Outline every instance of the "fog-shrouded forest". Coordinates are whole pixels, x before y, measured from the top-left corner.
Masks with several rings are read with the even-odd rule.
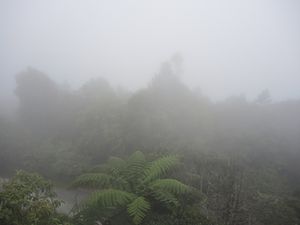
[[[2,4],[0,18],[12,19],[0,22],[5,42],[0,40],[1,56],[5,56],[0,65],[0,181],[0,225],[300,225],[300,123],[299,66],[300,47],[298,41],[300,18],[295,12],[300,9],[300,4],[288,0],[286,4],[279,1],[248,4],[228,0],[228,5],[214,0],[215,4],[207,3],[207,12],[197,3],[144,3],[131,2],[116,4],[110,3],[100,4],[110,12],[120,13],[120,17],[111,17],[94,2],[82,3],[64,3],[74,8],[62,7],[63,3],[43,4],[28,1],[28,6],[15,2]],[[73,18],[85,35],[69,39],[74,33]],[[103,31],[94,20],[105,21],[109,19]],[[104,50],[103,55],[99,54],[95,34]],[[200,57],[197,67],[199,48],[207,55],[207,60]],[[205,28],[199,31],[196,21],[200,21]],[[77,75],[94,71],[98,75]],[[232,32],[233,39],[226,33],[226,29]],[[79,57],[75,56],[83,52],[90,53]],[[173,19],[163,18],[166,13]],[[181,53],[173,46],[184,49]],[[150,56],[141,55],[141,50]],[[192,39],[203,35],[202,39]],[[99,65],[96,56],[100,56]]]
[[[63,190],[71,195],[85,195],[88,190],[113,188],[118,179],[129,176],[134,182],[138,182],[140,173],[154,160],[165,159],[157,162],[155,176],[162,181],[175,179],[192,190],[181,193],[184,188],[172,183],[162,187],[162,191],[170,190],[174,191],[160,199],[165,204],[159,205],[155,194],[145,193],[152,208],[134,208],[142,218],[133,220],[137,224],[248,224],[299,224],[300,141],[299,137],[300,131],[300,100],[273,102],[270,93],[266,90],[262,91],[254,101],[248,101],[242,96],[232,97],[220,102],[214,103],[197,91],[193,91],[183,84],[177,72],[176,61],[171,60],[162,64],[161,68],[145,88],[133,92],[112,88],[105,79],[99,78],[88,81],[78,89],[72,90],[56,83],[44,73],[36,69],[29,68],[17,74],[15,93],[19,101],[18,108],[14,120],[1,117],[1,172],[3,176],[12,176],[16,168],[37,173],[53,181],[58,187],[58,193]],[[81,224],[94,224],[102,219],[112,224],[131,224],[130,217],[122,212],[121,201],[124,196],[117,193],[111,196],[111,204],[120,205],[120,209],[110,213],[100,210],[88,212],[75,207],[74,198],[68,198],[74,204],[70,209],[68,223]],[[127,158],[131,174],[116,174],[121,167]],[[115,178],[102,177],[104,166],[107,160],[114,169],[104,172]],[[1,211],[1,222],[8,224],[5,215],[6,211]],[[141,193],[133,187],[132,193]],[[75,192],[77,186],[83,188]]]

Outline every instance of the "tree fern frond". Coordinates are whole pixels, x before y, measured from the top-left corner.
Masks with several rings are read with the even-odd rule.
[[[158,159],[150,163],[150,165],[145,171],[146,179],[145,177],[144,182],[148,182],[161,177],[171,170],[173,168],[179,164],[179,160],[178,156],[173,155],[169,155]]]
[[[158,201],[163,203],[167,206],[178,206],[178,201],[174,195],[169,192],[164,191],[159,189],[153,189],[151,195]]]
[[[93,192],[90,197],[86,200],[85,204],[87,205],[103,207],[111,207],[124,206],[133,201],[136,197],[134,194],[128,192],[115,189],[104,189],[106,190],[101,190]]]
[[[79,205],[82,211],[85,208],[112,212],[112,210],[123,210],[127,207],[127,212],[132,219],[135,225],[140,225],[150,209],[150,201],[159,202],[169,208],[180,205],[175,195],[190,191],[189,187],[177,180],[173,179],[163,179],[168,172],[180,163],[178,156],[173,155],[165,156],[151,162],[148,162],[142,152],[137,151],[124,161],[123,159],[115,157],[111,157],[105,165],[95,168],[96,170],[102,171],[102,173],[93,172],[79,176],[73,183],[72,186],[90,187],[99,188],[100,190],[93,192],[88,199]]]
[[[152,190],[157,189],[163,190],[164,191],[169,192],[173,194],[181,194],[185,193],[189,191],[189,187],[186,185],[175,179],[158,179],[156,180],[150,184],[150,186]]]
[[[130,186],[127,180],[125,179],[121,176],[114,178],[112,182],[112,187],[114,187],[118,189],[124,190],[128,190],[130,187]]]
[[[132,218],[133,219],[133,223],[137,225],[140,224],[146,215],[146,214],[150,209],[150,203],[147,201],[146,201],[144,197],[138,197],[131,203],[127,206],[127,210],[129,214]]]
[[[106,188],[111,186],[111,183],[113,179],[113,177],[107,174],[101,173],[88,173],[86,174],[80,175],[71,185],[71,187],[78,187],[97,188]]]
[[[134,152],[129,158],[127,162],[126,175],[127,178],[131,180],[138,180],[136,179],[144,176],[144,169],[146,164],[146,160],[144,155],[142,152],[138,151]]]

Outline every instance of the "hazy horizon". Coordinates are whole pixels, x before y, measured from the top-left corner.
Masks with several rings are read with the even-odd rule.
[[[0,225],[12,225],[172,225],[300,225],[300,0],[118,0],[0,0]]]
[[[299,13],[300,3],[294,0],[280,1],[238,1],[232,0],[224,2],[220,0],[206,1],[51,1],[11,1],[0,1],[0,27],[1,31],[0,50],[1,63],[0,70],[0,97],[4,98],[14,91],[14,75],[30,66],[42,71],[59,83],[67,82],[75,88],[94,77],[104,77],[114,86],[121,86],[133,90],[144,87],[159,69],[160,63],[166,60],[175,52],[180,52],[184,59],[182,81],[192,88],[200,87],[204,94],[215,100],[220,100],[230,96],[244,94],[251,100],[264,89],[269,89],[274,100],[280,100],[300,97],[300,90],[297,86],[300,82],[300,17]]]

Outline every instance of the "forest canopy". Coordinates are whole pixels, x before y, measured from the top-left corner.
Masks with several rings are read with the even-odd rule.
[[[48,75],[36,69],[28,68],[16,76],[16,96],[20,102],[14,119],[0,118],[1,127],[0,132],[0,169],[2,176],[12,175],[14,170],[21,169],[37,172],[49,179],[67,186],[79,176],[83,182],[102,182],[114,175],[116,180],[138,178],[138,174],[128,178],[125,170],[118,175],[118,164],[112,164],[112,170],[106,171],[107,175],[92,175],[100,165],[114,157],[126,158],[138,150],[145,161],[141,164],[133,164],[141,173],[146,162],[171,154],[181,155],[181,166],[165,181],[159,179],[157,185],[176,185],[172,188],[190,186],[194,191],[178,201],[187,207],[185,211],[171,210],[163,207],[149,199],[150,190],[121,188],[139,196],[134,204],[142,204],[140,211],[128,210],[135,224],[145,223],[166,224],[172,221],[176,224],[254,224],[299,224],[299,190],[300,172],[299,164],[300,104],[300,100],[272,101],[269,90],[263,90],[252,102],[241,96],[235,96],[219,102],[213,102],[198,91],[192,90],[181,81],[180,60],[173,59],[163,64],[160,70],[149,83],[147,87],[134,92],[113,88],[104,78],[97,78],[89,81],[76,90],[68,88],[50,79]],[[87,224],[102,220],[99,216],[93,209],[79,211],[74,212],[75,224],[83,223]],[[173,201],[169,194],[161,195],[161,201]],[[111,190],[106,193],[117,198],[123,194]],[[134,200],[129,193],[126,198]],[[120,223],[116,220],[112,220],[114,225]]]

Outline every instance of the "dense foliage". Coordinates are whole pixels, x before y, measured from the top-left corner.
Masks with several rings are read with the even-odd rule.
[[[182,83],[174,62],[166,62],[147,87],[132,93],[122,89],[114,89],[105,80],[98,78],[87,83],[76,91],[57,84],[40,71],[30,68],[17,76],[17,85],[16,94],[19,100],[19,106],[16,118],[0,117],[0,172],[5,176],[20,168],[37,172],[62,184],[66,185],[79,176],[76,184],[94,186],[101,191],[93,199],[103,199],[109,196],[110,204],[121,199],[130,209],[120,212],[116,219],[125,218],[129,211],[128,220],[116,221],[112,224],[138,223],[144,220],[152,224],[190,224],[255,225],[299,224],[300,216],[299,206],[300,174],[299,162],[300,158],[300,100],[273,102],[269,91],[264,91],[251,102],[241,95],[218,102],[213,102],[197,91],[191,90]],[[150,189],[158,191],[162,186],[177,185],[176,181],[159,179],[154,182],[158,174],[165,171],[158,166],[156,172],[146,172],[147,164],[157,159],[168,159],[164,156],[177,154],[182,156],[182,164],[171,177],[199,190],[199,193],[190,193],[176,199],[185,210],[174,209],[171,213],[159,204],[154,207]],[[119,157],[114,159],[122,164],[120,158],[127,158],[139,149],[145,154],[145,163],[131,169],[138,174],[119,173],[117,164],[110,172],[103,167],[90,171],[94,167],[107,161],[112,163],[111,155]],[[99,212],[95,206],[95,211],[91,209],[75,215],[78,224],[83,215],[89,215],[93,224],[95,212]],[[130,182],[139,182],[128,188],[123,181]],[[103,215],[110,212],[102,210]],[[136,152],[134,156],[143,155]],[[149,182],[140,186],[141,182]],[[102,189],[106,188],[105,196]]]
[[[73,187],[83,187],[96,188],[87,201],[84,207],[90,208],[99,208],[99,212],[111,209],[114,213],[109,212],[110,221],[112,221],[125,207],[134,224],[140,224],[149,213],[150,210],[155,210],[155,205],[164,206],[171,209],[179,205],[176,195],[187,193],[190,188],[178,180],[164,177],[179,163],[178,157],[174,156],[166,156],[147,163],[145,156],[142,152],[135,152],[126,160],[112,156],[106,164],[97,168],[94,172],[81,175],[72,184]],[[109,219],[104,216],[97,212],[98,220],[100,220],[104,217],[104,221]]]
[[[64,220],[63,216],[58,214],[56,210],[62,202],[55,198],[55,193],[53,192],[51,183],[45,180],[40,175],[27,173],[23,171],[18,171],[16,175],[8,182],[3,184],[3,189],[0,193],[0,224],[5,225],[42,225],[40,224],[49,225],[58,225],[67,224]]]

